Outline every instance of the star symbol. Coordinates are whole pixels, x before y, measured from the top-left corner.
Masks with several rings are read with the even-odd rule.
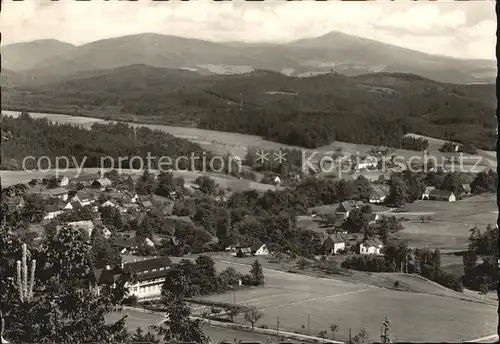
[[[274,160],[278,162],[280,164],[287,160],[286,157],[287,153],[282,151],[283,150],[279,150],[276,154],[276,152],[274,153],[275,157],[275,159]]]
[[[264,151],[265,150],[261,150],[256,153],[257,159],[256,157],[256,162],[263,164],[267,161],[269,160],[269,156],[268,158],[269,153]]]

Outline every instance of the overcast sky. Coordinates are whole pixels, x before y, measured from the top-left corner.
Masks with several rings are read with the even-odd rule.
[[[301,38],[318,36],[333,30],[365,37],[400,46],[430,53],[466,58],[495,59],[496,29],[494,1],[426,2],[401,1],[387,2],[283,2],[279,1],[251,3],[245,2],[153,2],[149,1],[129,2],[107,2],[97,1],[87,2],[65,1],[57,2],[27,0],[17,2],[3,1],[0,22],[3,44],[51,38],[79,45],[100,39],[144,32],[151,32],[217,41],[284,42]]]

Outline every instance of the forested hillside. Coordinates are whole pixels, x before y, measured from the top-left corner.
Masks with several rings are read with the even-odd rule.
[[[72,163],[73,156],[80,165],[86,157],[84,167],[100,167],[100,156],[111,156],[118,164],[118,157],[141,157],[146,165],[148,151],[153,157],[168,156],[173,160],[180,156],[191,156],[191,152],[197,156],[202,156],[202,149],[196,144],[184,139],[177,138],[161,131],[155,131],[144,127],[134,128],[124,124],[94,124],[90,130],[70,125],[60,125],[54,124],[45,119],[33,119],[27,114],[23,114],[18,118],[3,116],[0,119],[2,134],[1,154],[2,158],[0,169],[4,170],[8,169],[13,170],[21,169],[24,157],[32,156],[38,158],[46,155],[54,165],[56,157],[68,157]],[[27,169],[37,168],[34,160],[27,160]],[[39,168],[48,168],[46,160]],[[123,168],[128,168],[129,162],[125,160]],[[138,161],[137,159],[132,167],[137,168]],[[191,163],[186,161],[187,166],[181,168],[189,168]],[[156,166],[156,161],[152,159],[152,167]]]
[[[34,111],[63,110],[71,114],[85,114],[95,116],[105,112],[115,119],[130,119],[132,114],[137,121],[194,127],[259,135],[281,143],[312,148],[327,144],[334,140],[356,143],[401,147],[401,136],[409,132],[470,144],[482,149],[493,150],[495,142],[494,118],[496,102],[494,85],[460,85],[440,83],[411,74],[387,73],[370,74],[354,77],[330,74],[307,78],[288,77],[276,72],[262,71],[230,76],[198,76],[193,73],[141,66],[131,66],[109,71],[96,76],[8,91],[3,96],[4,108],[25,109]]]

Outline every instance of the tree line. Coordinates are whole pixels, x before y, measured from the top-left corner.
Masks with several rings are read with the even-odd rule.
[[[167,133],[145,127],[133,127],[125,123],[105,124],[96,123],[88,130],[82,127],[65,124],[52,123],[46,118],[34,119],[27,113],[23,113],[17,118],[6,116],[1,116],[2,136],[2,143],[1,147],[2,161],[1,169],[8,169],[17,170],[22,168],[23,158],[30,156],[38,157],[46,156],[50,158],[53,168],[57,157],[67,157],[71,160],[69,168],[77,167],[71,158],[75,157],[78,164],[84,163],[83,167],[111,167],[101,165],[101,157],[106,156],[112,157],[115,164],[114,168],[118,168],[118,157],[132,158],[138,155],[146,165],[148,153],[153,157],[159,157],[166,156],[172,158],[172,165],[177,157],[189,157],[193,154],[198,157],[202,157],[204,152],[200,146],[185,139],[177,138]],[[41,166],[37,166],[35,160],[26,160],[26,169],[49,168],[48,161],[41,160]],[[122,161],[122,168],[141,168],[140,162],[138,159]],[[192,169],[191,161],[179,160],[179,169]],[[202,159],[197,159],[194,164],[195,168],[201,168]],[[157,168],[158,159],[151,159],[152,168]],[[207,154],[207,161],[211,159],[211,154]],[[165,164],[162,168],[170,168]],[[162,163],[169,163],[165,159]]]
[[[441,265],[441,252],[437,249],[433,251],[427,248],[419,249],[410,249],[405,242],[397,242],[389,241],[383,248],[383,256],[369,255],[356,255],[348,256],[341,264],[342,268],[373,272],[394,272],[415,273],[436,282],[445,287],[461,292],[463,291],[463,285],[461,280],[453,275],[443,271]]]

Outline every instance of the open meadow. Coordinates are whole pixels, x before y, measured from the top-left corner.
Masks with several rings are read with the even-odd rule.
[[[408,239],[410,247],[417,247],[421,248],[425,247],[433,249],[437,248],[445,250],[466,250],[468,245],[469,230],[476,226],[483,231],[488,224],[495,224],[498,215],[495,197],[494,195],[478,195],[454,202],[432,201],[420,201],[413,203],[407,205],[408,213],[405,212],[396,214],[399,217],[405,217],[410,220],[403,223],[406,228],[394,234],[396,238]],[[420,215],[431,216],[433,221],[422,223],[419,219]]]
[[[321,278],[266,269],[264,273],[266,280],[265,286],[237,291],[234,295],[230,293],[200,298],[217,302],[236,303],[255,307],[265,314],[257,325],[266,325],[270,328],[275,328],[278,319],[282,330],[306,332],[307,324],[309,320],[311,336],[323,330],[328,330],[331,324],[339,324],[340,331],[337,335],[337,340],[347,340],[350,327],[354,336],[362,327],[366,329],[371,341],[379,340],[381,323],[386,316],[392,323],[391,333],[395,341],[448,341],[453,342],[466,341],[490,335],[496,330],[496,306],[464,300],[452,297],[426,294],[423,286],[421,293],[392,290],[361,283],[352,283],[330,278]],[[241,273],[248,273],[250,266],[241,264],[216,261],[217,271],[231,266]],[[403,278],[403,283],[408,283],[413,277]]]
[[[369,335],[369,340],[379,340],[381,322],[386,317],[392,321],[392,335],[396,341],[465,341],[489,335],[495,331],[496,307],[442,296],[404,292],[328,279],[265,270],[266,286],[236,292],[236,303],[254,306],[263,312],[264,316],[259,322],[273,328],[279,316],[280,328],[292,331],[303,331],[302,325],[307,326],[309,316],[310,334],[316,334],[322,330],[327,330],[331,324],[339,324],[340,332],[336,337],[340,340],[347,340],[349,327],[354,334],[362,328],[366,329]],[[227,294],[208,297],[209,300],[233,303],[233,294]],[[426,327],[425,333],[419,330]]]

